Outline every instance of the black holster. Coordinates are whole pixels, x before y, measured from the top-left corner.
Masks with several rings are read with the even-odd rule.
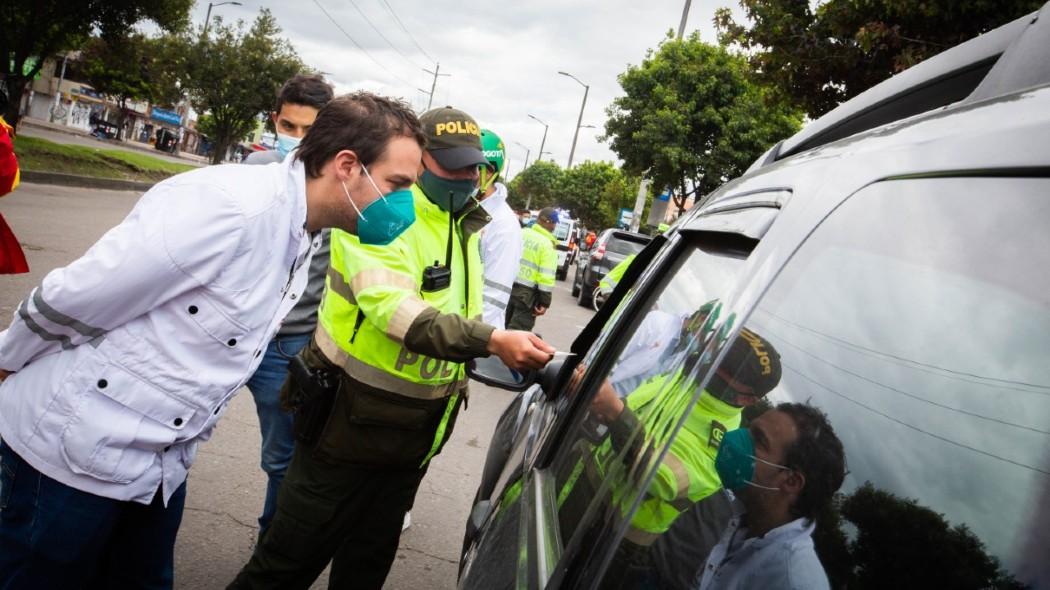
[[[311,448],[315,445],[328,420],[341,385],[340,370],[332,368],[315,368],[308,365],[301,353],[290,360],[287,407],[294,413],[294,433],[297,440]]]

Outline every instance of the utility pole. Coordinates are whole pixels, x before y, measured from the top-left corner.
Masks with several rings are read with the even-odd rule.
[[[61,106],[61,86],[64,80],[64,76],[66,69],[68,53],[64,53],[59,82],[55,95],[55,102],[51,109],[50,116],[50,122],[55,122],[55,111]]]
[[[643,177],[640,183],[639,189],[634,207],[632,219],[629,228],[631,232],[638,232],[641,224],[641,218],[644,211],[645,204],[651,180]]]
[[[438,61],[434,71],[431,71],[424,68],[423,71],[433,75],[433,79],[432,86],[429,92],[422,89],[418,89],[422,92],[428,94],[428,101],[426,109],[428,112],[431,108],[437,81],[439,76],[451,76],[451,74],[440,74],[440,64]]]
[[[682,16],[678,30],[677,39],[681,40],[683,37],[688,15],[690,8],[691,4],[691,0],[686,0],[684,7]]]
[[[564,71],[560,71],[557,73],[571,78],[584,87],[585,91],[578,120],[573,139],[568,160],[567,169],[571,168],[573,160],[575,148],[576,146],[588,95],[589,89],[589,85],[585,84],[574,76]]]

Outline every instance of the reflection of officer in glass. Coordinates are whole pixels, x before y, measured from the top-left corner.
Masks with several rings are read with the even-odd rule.
[[[822,589],[830,587],[824,570],[816,554],[811,536],[816,526],[815,518],[830,502],[845,477],[845,461],[843,447],[823,412],[806,404],[784,403],[756,418],[748,428],[726,432],[716,459],[716,468],[726,488],[735,491],[734,516],[709,556],[698,581],[700,590],[781,587],[807,589]]]
[[[666,367],[678,365],[685,352],[702,348],[704,342],[697,340],[717,317],[720,305],[716,299],[706,303],[690,314],[682,316],[657,309],[648,312],[623,350],[609,377],[612,386],[622,397],[634,391],[651,378],[664,372]]]
[[[610,456],[622,454],[624,463],[631,464],[642,453],[658,451],[678,420],[687,415],[685,423],[658,467],[656,474],[631,522],[621,549],[628,559],[622,561],[634,570],[652,571],[650,548],[684,511],[721,488],[722,484],[715,469],[715,458],[724,434],[739,427],[742,409],[756,403],[779,383],[781,372],[779,354],[767,341],[745,328],[730,346],[723,360],[695,403],[689,406],[695,394],[695,388],[679,382],[686,378],[682,369],[650,379],[622,400],[608,383],[604,384],[592,402],[591,409],[609,427],[611,446],[598,451],[599,462],[611,462]],[[646,436],[631,436],[640,428],[645,430]]]

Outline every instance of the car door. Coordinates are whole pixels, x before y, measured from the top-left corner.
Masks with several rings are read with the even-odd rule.
[[[608,532],[606,548],[615,549],[615,540],[629,523],[635,500],[644,496],[650,478],[666,445],[668,428],[676,421],[676,407],[694,393],[696,376],[705,373],[701,357],[724,321],[719,300],[730,289],[755,240],[730,233],[684,232],[656,259],[608,317],[601,335],[581,362],[577,379],[532,414],[548,413],[558,418],[539,423],[542,430],[533,438],[538,449],[531,460],[499,489],[490,521],[475,549],[467,555],[461,586],[468,588],[536,587],[571,587],[602,566],[605,555],[597,549]],[[640,411],[646,420],[661,421],[659,428],[645,421],[629,435],[638,441],[629,452],[609,451],[609,424],[601,423],[591,401],[612,386],[626,392],[648,378],[663,376],[653,402]],[[588,466],[600,469],[597,478],[583,485],[580,476]],[[723,221],[719,226],[724,230],[732,225]],[[774,215],[776,209],[768,208],[767,217]]]
[[[778,353],[784,370],[780,385],[766,398],[770,406],[788,402],[811,404],[826,414],[844,446],[849,472],[831,507],[817,519],[816,549],[833,588],[1017,588],[1050,586],[1050,435],[1050,294],[1050,180],[1038,176],[1024,177],[1008,171],[1000,175],[890,180],[876,183],[852,196],[819,225],[779,274],[742,325],[765,338]]]

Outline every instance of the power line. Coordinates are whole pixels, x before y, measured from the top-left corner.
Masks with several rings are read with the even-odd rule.
[[[400,27],[405,33],[421,53],[431,61],[436,63],[438,61],[430,56],[416,40],[412,34],[410,33],[396,13],[386,0],[381,0],[382,3],[388,10]]]
[[[409,87],[414,87],[414,85],[393,73],[392,71],[380,62],[348,33],[328,12],[320,3],[319,0],[313,0],[316,5],[325,15],[343,34],[350,41],[386,73],[403,84]]]
[[[833,363],[810,351],[784,338],[768,328],[763,328],[761,333],[776,337],[777,341],[788,345],[802,353],[847,374],[874,385],[930,405],[976,418],[1045,435],[1050,435],[1050,431],[1040,429],[980,414],[940,403],[869,378]],[[976,384],[989,385],[975,382]]]
[[[984,381],[990,381],[998,383],[1015,385],[1046,390],[1050,390],[1050,386],[1045,385],[991,377],[949,369],[935,365],[920,362],[862,346],[797,323],[766,310],[760,309],[759,311],[796,328],[807,331],[829,340],[836,342],[860,352],[865,351],[876,356],[897,361],[906,365],[910,365],[917,370],[924,370],[919,367],[924,367],[934,370],[924,372],[941,372],[961,376],[956,378],[961,381],[988,385],[988,383],[975,382],[961,377],[970,377]],[[1050,395],[1049,391],[1034,391],[1009,387],[1003,388],[1016,391],[1041,395]]]
[[[925,430],[900,420],[873,408],[857,400],[843,394],[811,378],[790,366],[785,365],[784,368],[798,375],[802,378],[827,391],[832,394],[855,404],[871,412],[903,426],[947,443],[991,458],[1046,475],[1050,475],[1050,471],[1029,465],[982,450]]]
[[[375,25],[359,7],[354,0],[348,0],[348,1],[362,17],[371,28],[392,48],[404,59],[415,68],[424,69],[414,62],[389,40]]]

